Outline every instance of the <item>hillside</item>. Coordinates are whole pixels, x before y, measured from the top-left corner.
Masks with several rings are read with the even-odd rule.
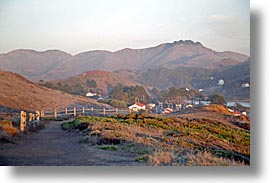
[[[250,161],[250,132],[226,121],[220,121],[212,116],[219,115],[221,119],[226,118],[231,118],[231,120],[238,120],[231,116],[225,115],[218,112],[212,112],[211,116],[201,117],[194,113],[195,117],[177,116],[170,117],[164,116],[155,116],[151,114],[136,114],[124,115],[120,114],[116,116],[106,118],[91,116],[80,117],[76,120],[72,122],[62,124],[62,128],[70,131],[81,130],[83,135],[81,142],[89,145],[89,147],[95,147],[106,150],[128,153],[136,156],[136,161],[145,163],[148,165],[164,165],[211,166],[240,165],[249,165]]]
[[[112,71],[122,69],[140,70],[145,73],[148,69],[153,69],[163,67],[171,69],[175,69],[179,67],[195,67],[212,69],[235,65],[243,62],[247,60],[248,56],[237,53],[225,51],[226,52],[217,52],[206,47],[200,43],[189,40],[184,41],[180,40],[172,43],[166,43],[153,47],[141,49],[133,49],[127,48],[114,52],[102,50],[88,51],[72,56],[64,52],[58,50],[54,50],[42,52],[31,50],[17,50],[4,54],[0,54],[0,67],[4,70],[15,72],[21,74],[30,79],[37,81],[41,79],[46,80],[64,79],[70,76],[74,76],[92,70],[99,70]]]
[[[170,69],[163,67],[162,67],[154,69],[150,69],[146,72],[142,73],[142,75],[140,78],[141,83],[155,87],[161,90],[166,89],[170,87],[174,87],[178,88],[183,87],[194,87],[194,84],[193,79],[201,80],[205,77],[211,75],[211,70],[209,69],[186,67],[179,68],[175,69]]]
[[[18,73],[32,80],[37,80],[37,77],[41,77],[42,76],[46,73],[55,68],[61,61],[62,60],[67,59],[72,56],[71,55],[62,51],[56,50],[49,50],[41,52],[35,51],[36,50],[18,49],[20,50],[15,50],[5,54],[0,54],[0,66],[1,70],[9,71]]]
[[[52,89],[53,88],[57,88],[70,93],[73,92],[80,93],[83,95],[87,93],[88,92],[96,93],[104,95],[107,95],[108,91],[113,87],[119,84],[121,84],[125,86],[132,86],[141,85],[141,84],[134,80],[128,78],[118,73],[108,72],[109,71],[96,70],[92,70],[94,71],[89,71],[76,76],[69,77],[65,79],[59,80],[51,81],[44,83],[45,86],[50,85]]]
[[[79,75],[60,80],[56,80],[48,82],[44,82],[43,85],[52,88],[61,90],[70,93],[80,94],[83,95],[90,91],[100,93],[104,95],[108,94],[114,86],[121,84],[125,86],[129,86],[142,85],[147,89],[147,93],[154,88],[160,90],[164,90],[173,87],[179,88],[186,87],[196,89],[203,89],[205,95],[210,95],[216,92],[224,93],[226,100],[248,100],[250,95],[249,88],[242,88],[241,85],[246,82],[250,83],[250,59],[242,63],[234,65],[227,65],[226,67],[222,67],[218,69],[211,69],[188,67],[179,67],[175,69],[171,69],[163,67],[153,69],[149,69],[145,72],[138,71],[138,70],[122,69],[111,72],[107,71],[97,70],[90,71]],[[96,82],[96,87],[89,87],[87,83],[92,81]],[[222,78],[225,82],[224,86],[218,86],[218,81]],[[221,62],[228,62],[225,60]]]
[[[171,87],[181,88],[182,87],[190,87],[196,89],[202,89],[207,96],[215,92],[223,93],[227,100],[245,100],[250,98],[250,92],[249,88],[243,88],[240,86],[244,83],[250,83],[250,58],[248,60],[242,63],[232,66],[226,65],[228,66],[224,68],[214,69],[196,68],[190,67],[179,67],[176,69],[170,69],[162,67],[155,69],[150,69],[146,72],[142,73],[138,76],[135,77],[139,82],[147,86],[155,87],[161,90]],[[226,83],[222,86],[218,86],[218,80],[223,79]]]
[[[0,71],[0,86],[1,90],[0,95],[0,107],[6,107],[14,109],[27,110],[37,110],[42,109],[46,110],[63,109],[70,106],[75,105],[85,105],[97,107],[101,106],[110,107],[107,105],[101,104],[96,102],[95,100],[63,93],[59,91],[54,90],[43,87],[37,84],[35,84],[28,80],[18,74],[15,74],[10,72]]]

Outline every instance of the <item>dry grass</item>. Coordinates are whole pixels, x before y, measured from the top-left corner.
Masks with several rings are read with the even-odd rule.
[[[174,159],[175,158],[173,153],[168,151],[164,151],[158,150],[153,153],[153,154],[148,156],[148,161],[149,165],[156,166],[163,166],[172,165],[172,163]]]
[[[185,158],[185,165],[190,166],[243,166],[246,165],[242,162],[240,162],[233,160],[231,160],[221,157],[214,156],[211,152],[206,152],[208,151],[203,152],[199,151],[201,152],[193,153],[187,153],[186,157]]]
[[[215,112],[222,114],[228,115],[232,115],[232,113],[227,110],[229,109],[225,106],[216,104],[213,104],[203,107],[204,110]]]
[[[3,71],[0,71],[0,86],[1,90],[0,95],[0,106],[5,106],[13,109],[28,110],[39,110],[43,109],[46,110],[63,109],[74,104],[81,104],[83,105],[88,104],[96,106],[106,107],[106,108],[110,107],[110,106],[96,102],[95,100],[84,97],[67,94],[60,91],[49,89],[41,86],[32,82],[17,74],[12,73]]]
[[[143,160],[147,159],[149,165],[169,165],[174,164],[175,157],[181,157],[183,152],[196,150],[203,151],[211,151],[216,156],[228,159],[229,162],[234,159],[244,159],[249,165],[250,147],[250,135],[249,131],[239,128],[232,124],[215,120],[202,118],[198,118],[174,117],[170,117],[152,116],[147,114],[139,115],[132,114],[130,115],[119,115],[115,117],[98,117],[86,116],[80,117],[74,122],[70,124],[64,124],[65,129],[72,129],[83,123],[87,123],[89,124],[84,134],[90,136],[90,140],[93,145],[123,144],[128,143],[151,148],[151,151],[146,154],[149,156],[138,158]]]
[[[95,80],[97,84],[97,88],[101,90],[103,95],[107,95],[108,85],[110,85],[115,86],[115,85],[123,83],[123,85],[129,86],[133,86],[140,85],[139,83],[130,79],[126,77],[122,77],[119,73],[114,73],[106,71],[94,70],[92,71],[90,71],[77,76],[70,77],[66,79],[53,81],[50,81],[50,83],[57,85],[58,82],[61,82],[62,84],[66,84],[72,87],[77,84],[80,84],[84,89],[88,91],[90,89],[89,88],[86,83],[87,80]]]
[[[17,136],[19,134],[19,130],[13,126],[11,121],[0,121],[0,131],[2,131],[8,135],[11,136]]]

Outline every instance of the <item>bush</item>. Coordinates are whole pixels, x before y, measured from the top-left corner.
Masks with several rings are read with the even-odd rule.
[[[214,155],[210,152],[204,151],[200,151],[196,153],[189,153],[186,155],[186,159],[185,161],[187,166],[233,166],[241,166],[246,165],[242,162],[236,161],[233,159],[228,159],[223,157],[219,157]]]
[[[107,103],[113,107],[118,108],[126,108],[127,106],[127,105],[124,101],[113,99],[112,99],[107,102]]]
[[[224,96],[221,94],[214,94],[209,97],[210,98],[210,102],[213,104],[219,104],[224,105],[226,102]]]
[[[13,126],[11,121],[0,121],[0,131],[3,131],[7,134],[11,136],[15,136],[19,134],[19,130]]]
[[[168,152],[157,150],[154,154],[150,155],[149,155],[148,159],[149,165],[155,166],[168,165],[172,165],[173,160],[174,158],[174,156],[172,152]]]

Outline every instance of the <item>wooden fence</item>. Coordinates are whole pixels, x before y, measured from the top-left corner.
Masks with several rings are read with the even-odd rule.
[[[28,112],[22,111],[20,113],[20,131],[23,132],[28,122],[31,125],[36,126],[40,123],[40,119],[42,118],[46,118],[53,117],[53,118],[70,116],[72,117],[76,117],[77,115],[81,115],[100,116],[113,116],[119,114],[127,114],[131,113],[131,110],[125,109],[117,109],[119,108],[113,109],[105,109],[107,108],[97,109],[92,107],[90,108],[84,108],[86,107],[78,108],[74,107],[73,109],[64,108],[66,109],[64,110],[57,111],[59,110],[47,111],[42,110],[40,111],[32,112],[26,113]]]

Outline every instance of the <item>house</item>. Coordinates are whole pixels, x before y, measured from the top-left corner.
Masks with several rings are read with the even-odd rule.
[[[176,104],[175,107],[175,111],[178,111],[182,110],[182,104]]]
[[[219,87],[220,86],[223,86],[225,82],[223,79],[220,79],[218,82]]]
[[[244,88],[249,88],[250,86],[250,84],[248,83],[242,83],[241,87]]]
[[[128,109],[129,109],[134,112],[137,112],[141,110],[145,110],[146,108],[145,104],[139,103],[141,102],[136,102],[136,103],[128,107]]]
[[[96,93],[94,93],[88,92],[87,94],[86,92],[86,97],[92,97],[96,96]]]
[[[187,108],[193,108],[193,105],[192,104],[188,104],[184,107]]]
[[[233,114],[235,116],[241,116],[241,113],[238,111],[234,111]]]
[[[245,111],[240,114],[243,116],[247,116],[247,113]]]
[[[150,103],[146,105],[147,108],[151,110],[156,106],[155,104],[151,103]]]
[[[100,101],[105,99],[101,97],[100,97],[96,99],[98,100],[96,101]]]
[[[168,114],[174,111],[172,110],[174,109],[168,108],[164,109],[165,110],[161,113],[165,114]]]

